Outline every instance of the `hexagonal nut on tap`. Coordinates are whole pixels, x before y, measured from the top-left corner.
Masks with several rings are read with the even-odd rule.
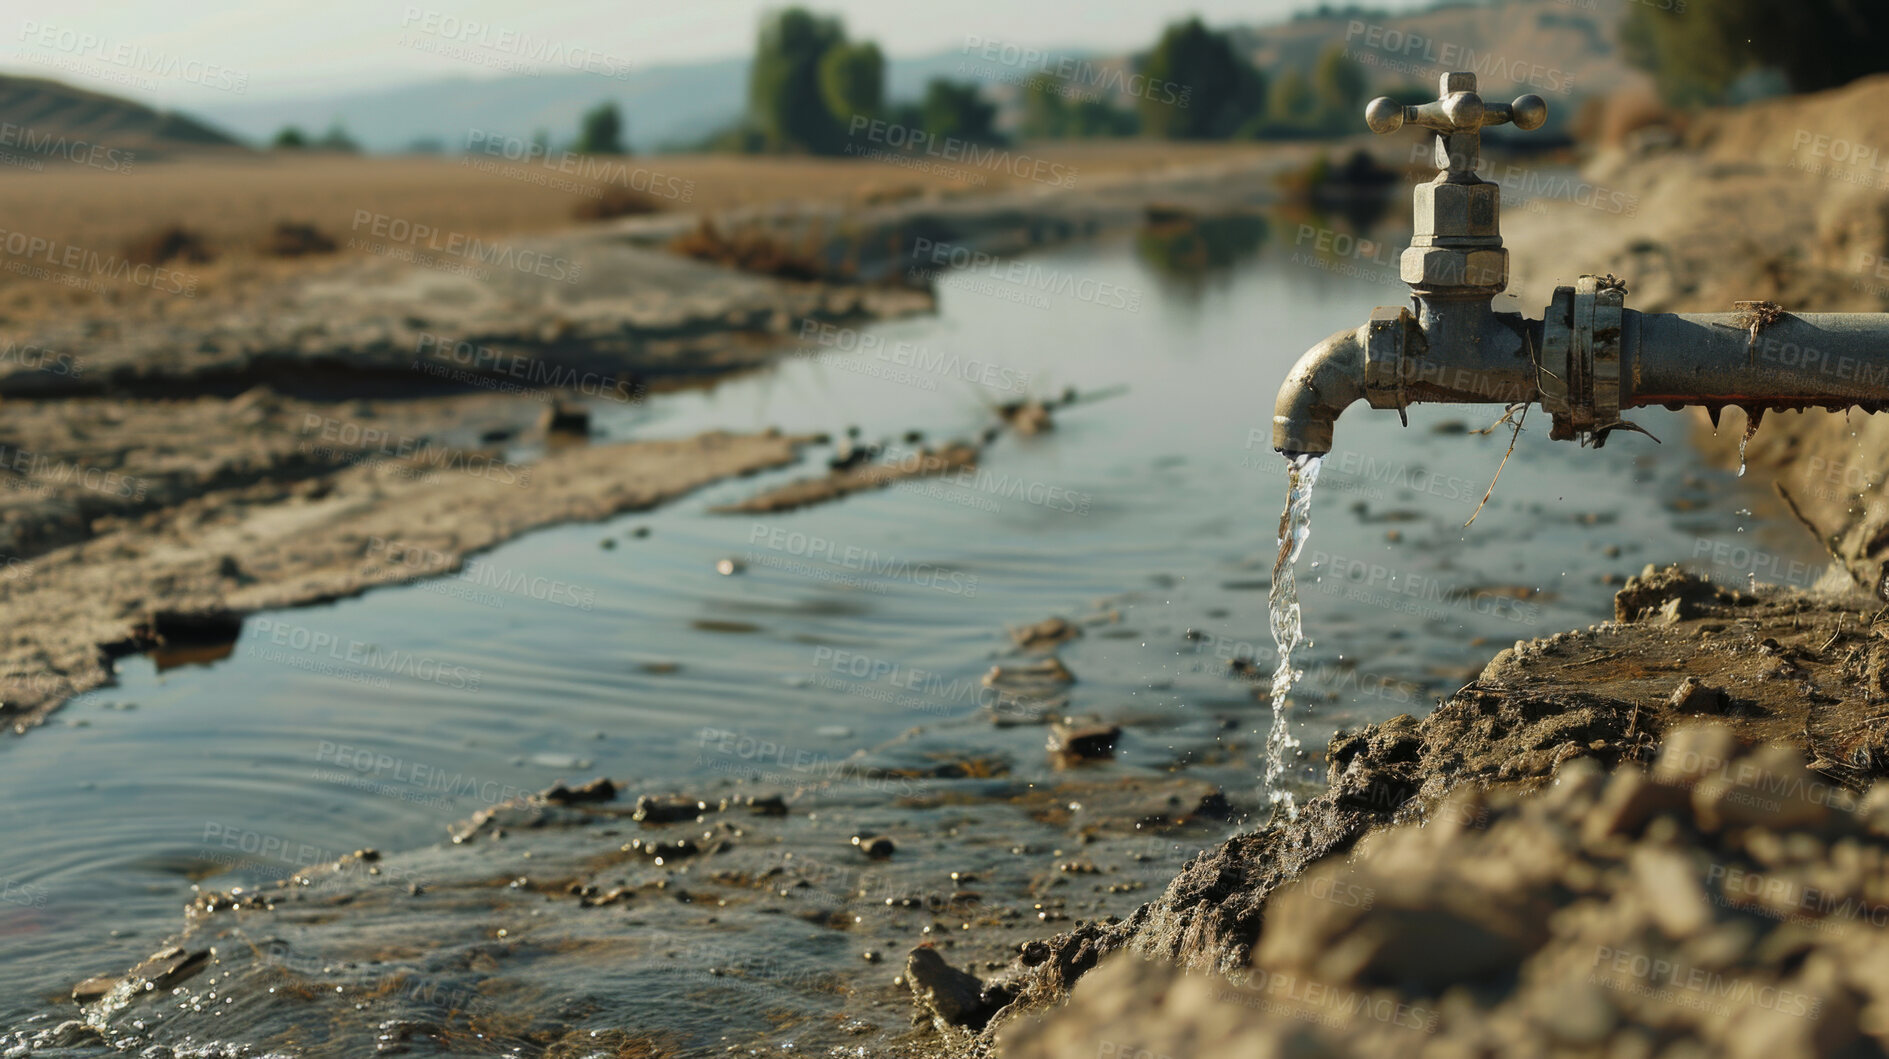
[[[1500,185],[1492,182],[1468,183],[1432,182],[1417,185],[1413,192],[1413,234],[1418,238],[1459,239],[1464,238],[1499,239]]]
[[[1508,274],[1508,255],[1506,249],[1498,247],[1467,250],[1433,246],[1411,246],[1400,257],[1400,278],[1415,290],[1457,293],[1499,293],[1506,289]]]
[[[1414,326],[1415,318],[1407,308],[1400,306],[1381,306],[1374,309],[1366,325],[1364,392],[1367,403],[1372,407],[1380,409],[1401,408],[1407,404],[1404,393],[1403,366],[1408,331]]]

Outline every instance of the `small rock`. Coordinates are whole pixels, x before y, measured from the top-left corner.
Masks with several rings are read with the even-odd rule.
[[[897,848],[890,838],[883,836],[855,835],[852,839],[852,844],[857,847],[870,858],[880,860],[891,858]]]
[[[1100,723],[1078,724],[1056,722],[1051,725],[1046,746],[1049,753],[1061,762],[1104,759],[1111,757],[1122,732],[1120,726]]]
[[[769,795],[767,796],[749,796],[746,800],[745,805],[752,814],[762,816],[788,816],[788,808],[781,795]]]
[[[1650,819],[1659,814],[1685,809],[1689,803],[1688,792],[1682,787],[1654,782],[1635,766],[1617,771],[1603,791],[1599,802],[1583,821],[1583,837],[1590,844],[1618,835],[1637,835]]]
[[[933,948],[919,947],[912,950],[908,958],[905,977],[920,1008],[929,1015],[941,1032],[953,1028],[979,1030],[987,1023],[992,1012],[985,1007],[982,982],[974,975],[952,968]]]
[[[47,1044],[53,1047],[73,1047],[83,1044],[103,1044],[103,1037],[99,1030],[84,1022],[77,1020],[68,1020],[55,1027],[47,1039]]]
[[[1042,621],[1011,630],[1012,639],[1018,646],[1028,650],[1044,650],[1081,636],[1081,629],[1062,617],[1052,617]]]
[[[615,799],[618,790],[609,778],[599,777],[573,788],[567,786],[561,781],[544,791],[541,796],[544,800],[553,804],[568,805],[607,802]]]
[[[708,810],[707,803],[698,800],[675,796],[659,796],[646,794],[638,798],[633,816],[634,820],[644,823],[669,823],[693,820]]]
[[[99,999],[111,991],[120,982],[117,977],[109,975],[99,975],[84,980],[74,987],[71,997],[76,1003],[87,1003]]]
[[[1724,713],[1729,697],[1724,691],[1708,686],[1695,677],[1687,676],[1676,687],[1669,699],[1669,706],[1677,713],[1719,715]]]
[[[1655,782],[1677,786],[1689,786],[1709,776],[1721,773],[1736,755],[1738,747],[1736,738],[1730,729],[1719,723],[1685,723],[1667,735],[1653,770],[1652,778]]]
[[[1712,913],[1700,880],[1704,873],[1690,863],[1685,855],[1675,850],[1641,848],[1632,853],[1631,866],[1642,900],[1651,911],[1653,920],[1669,939],[1681,940],[1699,932],[1711,922]]]
[[[591,421],[590,411],[584,406],[561,401],[554,401],[546,407],[540,418],[540,426],[546,434],[584,437],[588,435]]]

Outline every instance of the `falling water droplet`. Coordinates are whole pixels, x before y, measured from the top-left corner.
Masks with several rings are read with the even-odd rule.
[[[1747,410],[1747,424],[1739,445],[1740,466],[1738,476],[1743,477],[1746,472],[1746,450],[1749,443],[1755,435],[1761,424],[1765,413],[1765,408]]]
[[[1297,819],[1297,806],[1290,792],[1282,789],[1279,781],[1285,770],[1285,754],[1299,745],[1288,729],[1286,714],[1287,702],[1291,689],[1302,673],[1292,668],[1291,654],[1303,641],[1302,618],[1293,567],[1309,537],[1311,492],[1323,460],[1320,456],[1303,454],[1290,458],[1288,474],[1288,500],[1279,525],[1279,548],[1269,598],[1271,632],[1279,653],[1279,661],[1271,680],[1273,723],[1267,742],[1264,782],[1271,804],[1282,806],[1289,819]]]

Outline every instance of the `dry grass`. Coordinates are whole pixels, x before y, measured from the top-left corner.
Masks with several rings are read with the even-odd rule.
[[[612,213],[598,205],[622,198],[622,180],[611,184],[528,166],[485,171],[452,158],[416,157],[385,158],[294,153],[218,155],[142,164],[122,173],[68,165],[36,171],[0,169],[0,309],[0,326],[104,305],[120,307],[157,298],[148,289],[107,279],[99,292],[13,271],[21,255],[4,240],[11,233],[80,251],[121,257],[134,242],[168,230],[188,231],[209,261],[189,266],[204,289],[240,299],[242,288],[348,259],[350,237],[370,238],[374,224],[394,220],[482,238],[570,228],[581,214]],[[925,194],[971,194],[1028,186],[1027,180],[997,169],[924,173],[867,160],[714,155],[625,158],[633,191],[648,193],[659,208],[689,212],[792,202],[882,203]],[[1124,174],[1249,156],[1267,147],[1119,141],[1018,146],[1011,155],[1052,161],[1075,170],[1077,188]],[[323,238],[339,244],[332,255],[319,249]]]

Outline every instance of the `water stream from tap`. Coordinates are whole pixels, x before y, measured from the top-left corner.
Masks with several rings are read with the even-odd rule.
[[[1279,523],[1279,545],[1269,596],[1271,633],[1278,650],[1279,660],[1271,681],[1273,723],[1267,742],[1264,783],[1271,804],[1282,807],[1289,818],[1296,818],[1297,806],[1290,792],[1281,788],[1279,781],[1284,772],[1286,754],[1300,745],[1290,732],[1287,722],[1287,702],[1291,689],[1302,673],[1292,668],[1292,652],[1304,641],[1301,612],[1293,566],[1309,536],[1311,495],[1322,463],[1322,456],[1300,454],[1289,460],[1287,502]]]

